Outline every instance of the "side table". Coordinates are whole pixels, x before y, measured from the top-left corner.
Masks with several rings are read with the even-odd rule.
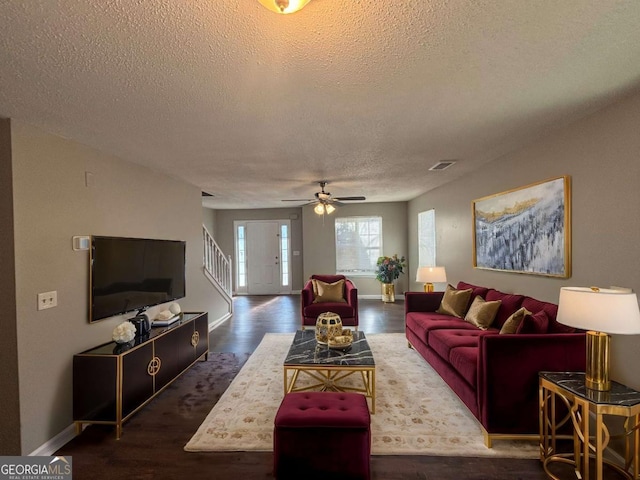
[[[548,469],[549,462],[558,461],[573,465],[576,478],[588,480],[590,473],[590,461],[595,460],[595,480],[603,480],[603,467],[605,463],[620,473],[624,478],[635,480],[640,478],[640,393],[617,382],[612,382],[611,390],[604,392],[587,389],[585,385],[585,374],[578,372],[539,372],[540,437],[540,457],[546,474],[551,478],[558,480]],[[605,460],[602,455],[612,437],[603,420],[603,415],[613,415],[625,418],[623,435],[625,447],[625,466],[621,467]],[[573,453],[561,453],[556,450],[557,430],[569,421],[573,424]],[[556,414],[561,404],[569,411],[564,418],[558,420]],[[590,415],[593,416],[594,431],[590,432]]]

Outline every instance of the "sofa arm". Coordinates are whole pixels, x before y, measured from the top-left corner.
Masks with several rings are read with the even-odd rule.
[[[538,372],[543,371],[585,371],[586,345],[585,333],[574,334],[528,334],[488,335],[480,337],[478,357],[478,405],[481,423],[489,433],[502,433],[519,432],[536,433],[538,429],[538,395],[539,381]]]
[[[352,281],[346,279],[345,284],[345,298],[348,304],[356,308],[358,300],[357,294],[358,294],[357,288],[355,286]]]
[[[431,292],[427,293],[421,292],[405,292],[405,315],[410,312],[434,312],[439,308],[444,292]]]
[[[355,325],[358,326],[358,291],[356,285],[352,281],[347,279],[345,282],[345,297],[347,302],[354,310]]]
[[[313,303],[314,296],[313,295],[313,290],[312,283],[309,279],[305,284],[301,292],[301,302],[302,308],[309,305]]]

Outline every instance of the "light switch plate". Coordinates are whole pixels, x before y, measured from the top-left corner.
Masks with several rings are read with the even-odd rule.
[[[73,236],[72,238],[73,250],[75,251],[88,250],[90,245],[90,241],[89,236]]]

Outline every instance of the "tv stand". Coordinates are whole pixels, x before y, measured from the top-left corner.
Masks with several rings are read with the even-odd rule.
[[[206,312],[180,314],[179,320],[168,326],[152,328],[150,333],[142,338],[137,338],[129,344],[107,343],[75,355],[73,359],[73,416],[77,434],[81,433],[83,424],[110,424],[116,426],[116,439],[121,437],[123,423],[198,361],[207,359],[209,350],[208,316]]]

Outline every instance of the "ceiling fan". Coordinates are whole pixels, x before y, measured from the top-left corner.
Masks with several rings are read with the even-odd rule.
[[[335,205],[342,205],[344,201],[363,201],[367,198],[363,196],[333,197],[330,192],[326,192],[324,188],[329,183],[326,181],[318,181],[322,191],[315,193],[315,199],[297,199],[281,200],[287,202],[307,202],[305,205],[317,204],[313,211],[319,215],[329,214],[335,211]]]

